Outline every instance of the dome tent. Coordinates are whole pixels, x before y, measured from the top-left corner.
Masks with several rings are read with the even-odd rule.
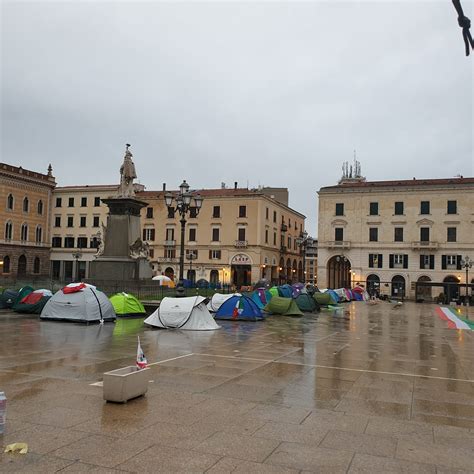
[[[213,294],[207,305],[208,310],[212,312],[217,312],[223,303],[230,298],[235,295],[241,295],[238,293],[230,294],[226,294],[216,293],[214,294]]]
[[[301,293],[295,298],[294,299],[298,307],[301,311],[310,312],[319,312],[320,310],[320,306],[316,300],[313,297],[306,293]]]
[[[217,312],[215,316],[216,319],[234,320],[241,320],[252,321],[263,320],[264,318],[260,309],[252,299],[244,295],[234,295],[223,303]]]
[[[303,316],[303,314],[296,304],[295,300],[289,298],[274,296],[266,306],[265,305],[264,311],[273,314],[285,315],[290,316]]]
[[[94,286],[82,283],[68,285],[54,294],[45,305],[40,316],[41,319],[57,320],[66,320],[80,322],[87,322],[114,321],[116,317],[112,304],[105,294],[95,288]]]
[[[337,301],[335,301],[330,293],[324,293],[316,292],[313,296],[313,297],[317,303],[321,306],[325,306],[333,304],[337,304]]]
[[[141,302],[133,295],[125,292],[121,292],[113,295],[109,298],[114,308],[116,315],[124,317],[143,316],[147,313],[146,312]]]
[[[179,298],[165,297],[156,311],[144,320],[144,324],[163,329],[203,330],[214,330],[220,328],[213,319],[207,308],[205,303],[206,299],[201,296],[196,296],[192,297],[183,297]]]
[[[0,296],[0,309],[2,309],[11,308],[15,302],[18,297],[19,293],[19,291],[12,289],[6,289]]]
[[[40,289],[32,292],[27,295],[14,305],[12,309],[16,312],[20,313],[35,314],[40,314],[43,308],[47,302],[52,296],[52,291],[45,289]]]

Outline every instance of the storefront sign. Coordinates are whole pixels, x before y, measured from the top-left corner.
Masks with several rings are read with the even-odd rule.
[[[245,254],[236,254],[236,255],[232,257],[230,264],[233,265],[250,265],[253,263],[252,262],[249,256]]]

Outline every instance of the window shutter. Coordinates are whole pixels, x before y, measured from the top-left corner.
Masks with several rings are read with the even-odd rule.
[[[406,253],[403,257],[403,268],[406,269],[408,268],[408,256]]]
[[[420,269],[424,269],[425,268],[424,263],[424,255],[420,255]]]
[[[373,268],[374,265],[373,260],[373,254],[369,254],[369,268]]]
[[[151,229],[151,233],[150,240],[153,241],[155,240],[155,229]]]
[[[446,259],[446,255],[442,255],[442,268],[444,271],[447,267]]]
[[[389,268],[394,268],[394,256],[393,254],[389,254]]]
[[[209,250],[209,259],[212,259],[212,250]]]
[[[434,255],[430,255],[430,269],[434,269]]]
[[[457,270],[461,270],[462,268],[461,264],[462,256],[463,255],[457,255]]]
[[[146,231],[147,230],[143,229],[143,233],[142,240],[145,241],[146,241]]]
[[[383,266],[383,254],[378,254],[378,268],[382,268]]]

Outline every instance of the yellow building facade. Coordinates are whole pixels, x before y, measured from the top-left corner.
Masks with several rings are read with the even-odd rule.
[[[461,264],[464,257],[474,258],[474,178],[428,179],[424,180],[376,181],[371,182],[359,177],[354,179],[342,179],[338,185],[319,189],[318,282],[321,288],[349,287],[357,283],[363,283],[373,292],[394,297],[415,297],[416,282],[458,283],[465,284],[466,277]],[[430,288],[421,288],[417,296],[429,300],[446,290],[447,285]],[[460,290],[452,285],[451,297],[456,298]]]

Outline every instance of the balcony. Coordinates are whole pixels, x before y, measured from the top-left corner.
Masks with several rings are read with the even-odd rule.
[[[438,242],[430,241],[413,241],[412,244],[412,248],[413,250],[430,249],[437,249],[438,247]]]
[[[288,226],[286,224],[282,223],[281,226],[281,232],[286,232],[288,230]]]
[[[328,248],[336,249],[346,249],[346,250],[350,249],[350,241],[328,241],[327,244]]]
[[[248,241],[246,240],[236,240],[234,244],[235,247],[238,248],[247,248],[248,246]]]
[[[280,248],[280,253],[284,254],[287,253],[287,249],[288,251],[287,247],[282,245]]]
[[[176,246],[176,241],[174,240],[165,240],[164,242],[164,246],[168,247],[172,247]]]
[[[157,257],[156,260],[159,263],[179,263],[179,258],[171,257]]]

